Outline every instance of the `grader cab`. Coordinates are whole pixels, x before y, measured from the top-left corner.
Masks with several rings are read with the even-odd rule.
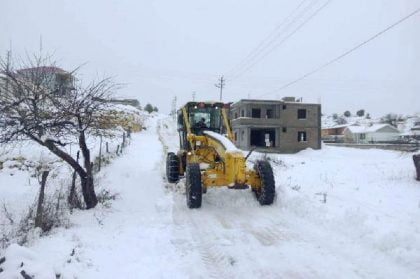
[[[202,194],[207,192],[208,187],[221,187],[226,186],[233,189],[246,189],[250,187],[261,205],[269,205],[273,203],[275,192],[275,184],[271,165],[265,160],[256,161],[253,169],[247,169],[246,164],[246,158],[242,151],[236,148],[232,141],[234,140],[227,115],[228,104],[217,102],[189,102],[178,111],[177,119],[180,144],[180,149],[176,154],[172,152],[167,154],[166,170],[167,180],[171,183],[179,182],[180,178],[185,177],[187,204],[189,208],[200,208],[202,203]]]

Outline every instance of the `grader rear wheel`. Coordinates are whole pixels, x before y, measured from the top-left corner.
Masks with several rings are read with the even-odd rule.
[[[166,174],[168,182],[173,183],[175,183],[179,181],[179,162],[177,154],[176,156],[173,152],[169,152],[167,156],[166,167]]]
[[[194,163],[192,164],[188,164],[186,170],[186,190],[187,206],[190,208],[199,208],[201,207],[202,199],[202,192],[201,173],[199,165]]]
[[[267,161],[260,160],[255,163],[254,168],[261,180],[261,187],[255,190],[256,197],[261,205],[270,205],[273,203],[275,195],[275,184],[272,167]]]

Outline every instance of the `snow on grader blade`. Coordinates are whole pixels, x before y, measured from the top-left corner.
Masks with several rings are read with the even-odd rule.
[[[275,195],[275,183],[272,169],[270,163],[264,160],[257,161],[252,169],[246,168],[246,159],[241,150],[237,149],[233,143],[233,137],[226,111],[230,105],[218,102],[189,102],[178,111],[177,119],[180,142],[180,149],[176,154],[172,152],[167,154],[166,169],[167,180],[171,183],[177,183],[181,177],[185,177],[187,204],[189,208],[200,208],[202,201],[202,194],[206,192],[208,187],[220,187],[227,186],[233,189],[245,189],[250,187],[261,205],[272,205]]]

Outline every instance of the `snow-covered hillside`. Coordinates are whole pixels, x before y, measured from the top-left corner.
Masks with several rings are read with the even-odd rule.
[[[322,122],[321,124],[322,128],[328,128],[333,127],[339,125],[347,124],[351,125],[355,124],[360,125],[368,125],[374,123],[378,123],[380,119],[374,119],[366,118],[365,116],[361,117],[355,116],[346,117],[341,115],[341,116],[334,117],[334,115],[324,115],[322,118]]]
[[[109,208],[100,206],[92,210],[76,212],[70,217],[70,228],[55,229],[50,235],[29,242],[29,252],[13,245],[7,252],[14,257],[14,262],[25,261],[29,253],[34,270],[41,266],[54,272],[64,278],[310,278],[418,278],[420,269],[420,183],[414,180],[414,170],[410,154],[378,150],[363,150],[324,146],[320,151],[306,150],[294,155],[268,155],[275,171],[277,198],[272,206],[260,207],[250,190],[211,189],[204,195],[202,208],[195,210],[187,209],[183,181],[175,185],[166,183],[164,172],[165,152],[177,150],[178,140],[174,121],[163,116],[154,116],[147,121],[147,130],[134,135],[131,144],[126,151],[101,173],[101,187],[119,195]],[[0,274],[1,279],[19,271],[20,267],[16,266]],[[256,153],[251,156],[249,163],[263,155]],[[23,185],[15,185],[17,191],[24,192]]]
[[[352,116],[346,117],[342,115],[333,114],[331,115],[323,115],[322,117],[321,124],[322,128],[329,128],[336,127],[342,125],[351,125],[370,126],[374,124],[383,123],[382,118],[372,118],[364,116],[358,117],[360,116]],[[394,115],[398,120],[395,121],[395,124],[399,130],[403,133],[409,133],[416,123],[420,121],[420,113],[414,113],[407,115]]]

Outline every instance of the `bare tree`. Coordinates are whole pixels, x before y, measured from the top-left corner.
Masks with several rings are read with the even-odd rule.
[[[87,209],[95,207],[98,201],[94,189],[91,154],[87,144],[87,136],[92,135],[101,135],[108,136],[113,133],[110,129],[108,112],[110,104],[108,100],[116,88],[116,84],[108,78],[93,82],[86,86],[75,80],[75,71],[68,73],[56,67],[51,57],[36,55],[14,63],[9,60],[0,59],[0,143],[6,143],[26,140],[30,140],[46,148],[71,166],[80,178],[83,197]],[[66,147],[69,143],[77,143],[83,156],[83,167],[69,152]],[[15,69],[15,64],[19,64],[19,70]]]
[[[389,113],[382,117],[381,116],[380,122],[385,124],[389,124],[395,127],[397,127],[398,116],[397,114]]]
[[[336,123],[339,125],[347,124],[348,123],[345,117],[341,116],[340,116],[336,119]]]

